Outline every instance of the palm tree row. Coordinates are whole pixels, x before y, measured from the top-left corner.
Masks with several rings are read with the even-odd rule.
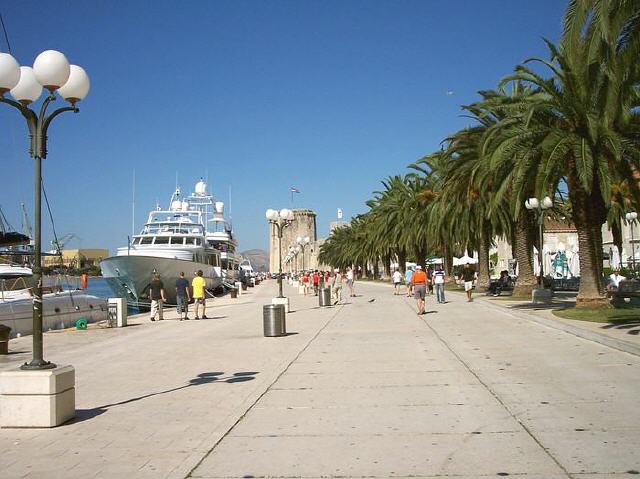
[[[355,218],[350,225],[336,229],[322,247],[320,257],[323,262],[337,266],[398,263],[402,269],[407,258],[423,264],[428,255],[444,256],[449,273],[453,254],[469,249],[479,252],[479,287],[487,286],[489,281],[489,251],[495,237],[505,237],[511,245],[520,270],[515,294],[525,294],[536,285],[532,263],[534,245],[541,251],[536,239],[534,217],[523,208],[526,198],[549,196],[554,197],[556,214],[568,217],[576,227],[580,254],[581,281],[577,302],[578,307],[601,307],[604,303],[602,226],[607,220],[612,228],[615,242],[621,248],[621,224],[624,213],[640,205],[640,114],[639,108],[640,4],[634,0],[570,0],[565,14],[562,37],[557,45],[545,40],[549,51],[549,59],[531,59],[516,67],[514,73],[502,79],[494,90],[480,92],[479,101],[462,107],[471,120],[470,126],[451,135],[443,141],[441,150],[411,164],[406,175],[387,178],[368,203],[369,211]]]

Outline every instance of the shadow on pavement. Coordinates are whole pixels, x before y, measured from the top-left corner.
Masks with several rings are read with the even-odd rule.
[[[72,425],[98,416],[103,414],[113,407],[119,406],[142,400],[151,397],[173,392],[187,388],[215,382],[231,384],[250,381],[254,379],[259,372],[250,371],[248,372],[238,372],[225,376],[225,372],[206,372],[198,374],[195,378],[190,379],[187,384],[162,391],[147,394],[118,402],[105,405],[89,409],[77,409],[75,418],[64,424],[67,425]]]

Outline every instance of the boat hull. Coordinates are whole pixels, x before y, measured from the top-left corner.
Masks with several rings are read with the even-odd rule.
[[[73,327],[78,319],[85,318],[89,323],[107,320],[107,300],[90,295],[82,291],[64,291],[59,293],[52,293],[43,295],[43,330],[46,331]],[[0,302],[0,324],[11,327],[11,337],[33,334],[33,300],[29,296],[21,299],[13,299]]]
[[[213,290],[219,287],[222,282],[220,268],[205,264],[180,259],[135,255],[129,256],[116,256],[105,259],[100,264],[102,275],[117,296],[126,298],[130,304],[140,307],[149,307],[148,289],[154,273],[159,273],[165,289],[166,302],[172,305],[176,304],[175,284],[180,272],[184,272],[186,278],[190,281],[194,278],[198,270],[202,270],[206,285],[206,289]]]

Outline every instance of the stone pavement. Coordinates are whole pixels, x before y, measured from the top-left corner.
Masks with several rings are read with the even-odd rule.
[[[465,303],[460,295],[450,293],[447,304],[437,306],[429,297],[427,315],[417,316],[411,299],[392,295],[390,287],[358,283],[359,296],[333,308],[318,309],[315,297],[302,298],[288,288],[294,312],[287,316],[288,330],[295,333],[283,338],[262,338],[261,307],[275,291],[275,281],[255,288],[231,305],[231,300],[219,300],[206,321],[147,323],[121,330],[105,330],[76,333],[50,333],[45,336],[46,357],[61,364],[73,364],[77,369],[79,419],[53,430],[0,430],[0,477],[78,478],[97,477],[333,477],[454,477],[463,478],[517,476],[532,478],[619,478],[640,472],[639,358],[509,314],[479,302]],[[11,349],[26,350],[28,337],[11,343]]]

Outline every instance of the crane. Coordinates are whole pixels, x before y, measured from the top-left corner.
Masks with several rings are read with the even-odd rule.
[[[67,233],[60,238],[56,238],[50,242],[52,249],[49,253],[61,256],[62,250],[70,241],[74,239],[81,240],[75,233]]]

